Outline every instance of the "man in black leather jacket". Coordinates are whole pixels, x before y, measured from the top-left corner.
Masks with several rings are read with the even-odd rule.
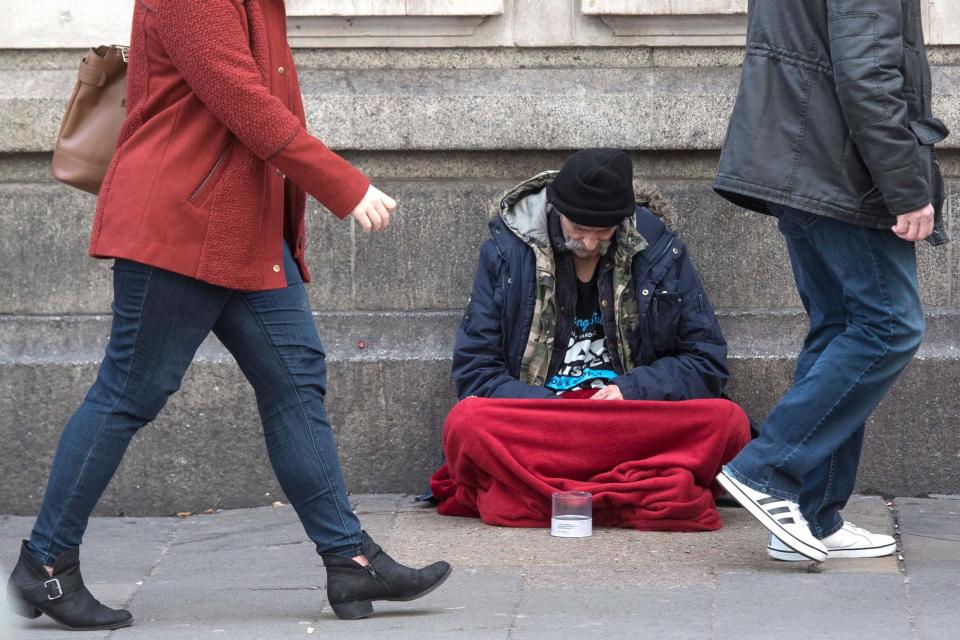
[[[802,2],[749,2],[747,45],[740,88],[721,157],[715,188],[722,196],[746,208],[776,216],[787,245],[799,295],[811,322],[797,365],[794,384],[769,415],[758,437],[724,468],[717,480],[771,531],[768,554],[782,560],[883,556],[894,552],[894,538],[871,533],[844,521],[840,513],[854,487],[866,420],[919,347],[925,329],[918,290],[915,241],[926,239],[934,246],[949,241],[940,223],[943,188],[932,146],[950,133],[931,111],[931,75],[924,48],[919,0],[813,0]]]

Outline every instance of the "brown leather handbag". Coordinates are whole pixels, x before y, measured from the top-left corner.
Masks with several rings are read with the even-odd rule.
[[[116,143],[125,115],[125,93],[127,64],[129,47],[110,45],[91,49],[81,62],[77,81],[63,118],[53,156],[52,169],[54,177],[64,183],[94,194],[98,192],[116,148]]]

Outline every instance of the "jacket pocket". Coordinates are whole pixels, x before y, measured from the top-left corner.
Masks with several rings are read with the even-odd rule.
[[[949,136],[950,132],[947,126],[939,119],[935,117],[929,116],[910,121],[909,126],[919,142],[920,154],[924,172],[924,176],[929,186],[931,204],[934,209],[934,230],[927,241],[934,246],[939,246],[950,241],[949,235],[946,231],[943,208],[945,196],[942,174],[935,152],[934,145]]]
[[[213,191],[216,183],[222,175],[231,146],[229,144],[221,153],[212,167],[190,195],[189,202],[199,208],[208,198]]]
[[[910,122],[909,125],[911,130],[917,138],[920,144],[925,145],[933,145],[943,141],[951,133],[943,121],[938,118],[932,116],[919,118]]]
[[[654,289],[651,300],[650,307],[651,324],[654,350],[657,354],[661,354],[673,351],[676,346],[676,339],[681,313],[683,298],[683,293],[680,280],[668,280],[661,283]]]

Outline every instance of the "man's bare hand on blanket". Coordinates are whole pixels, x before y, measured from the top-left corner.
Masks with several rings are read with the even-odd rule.
[[[624,399],[618,385],[609,385],[604,387],[590,398],[594,400],[622,400]]]

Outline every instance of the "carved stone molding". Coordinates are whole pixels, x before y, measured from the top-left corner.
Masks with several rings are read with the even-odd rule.
[[[599,18],[617,37],[629,38],[632,43],[655,46],[742,46],[745,41],[747,0],[581,0],[581,15]]]
[[[287,16],[360,17],[383,16],[421,16],[425,17],[448,16],[478,16],[501,15],[504,10],[504,0],[286,0]]]
[[[438,37],[470,37],[476,34],[478,27],[487,20],[487,16],[442,16],[419,17],[397,16],[327,17],[306,16],[289,18],[288,35],[292,47],[329,46],[372,46],[381,44],[371,39],[431,38]],[[357,40],[370,39],[366,44]],[[354,40],[354,42],[343,42],[339,40]]]
[[[747,0],[581,0],[582,14],[587,15],[646,15],[655,16],[678,15],[745,15],[747,10]]]
[[[960,45],[960,5],[957,0],[924,0],[927,20],[927,27],[926,31],[928,43],[936,45]]]
[[[287,0],[287,10],[289,25],[288,31],[291,45],[295,47],[322,46],[368,46],[382,43],[386,39],[393,43],[411,38],[467,38],[475,35],[479,27],[491,16],[503,15],[505,0]]]

